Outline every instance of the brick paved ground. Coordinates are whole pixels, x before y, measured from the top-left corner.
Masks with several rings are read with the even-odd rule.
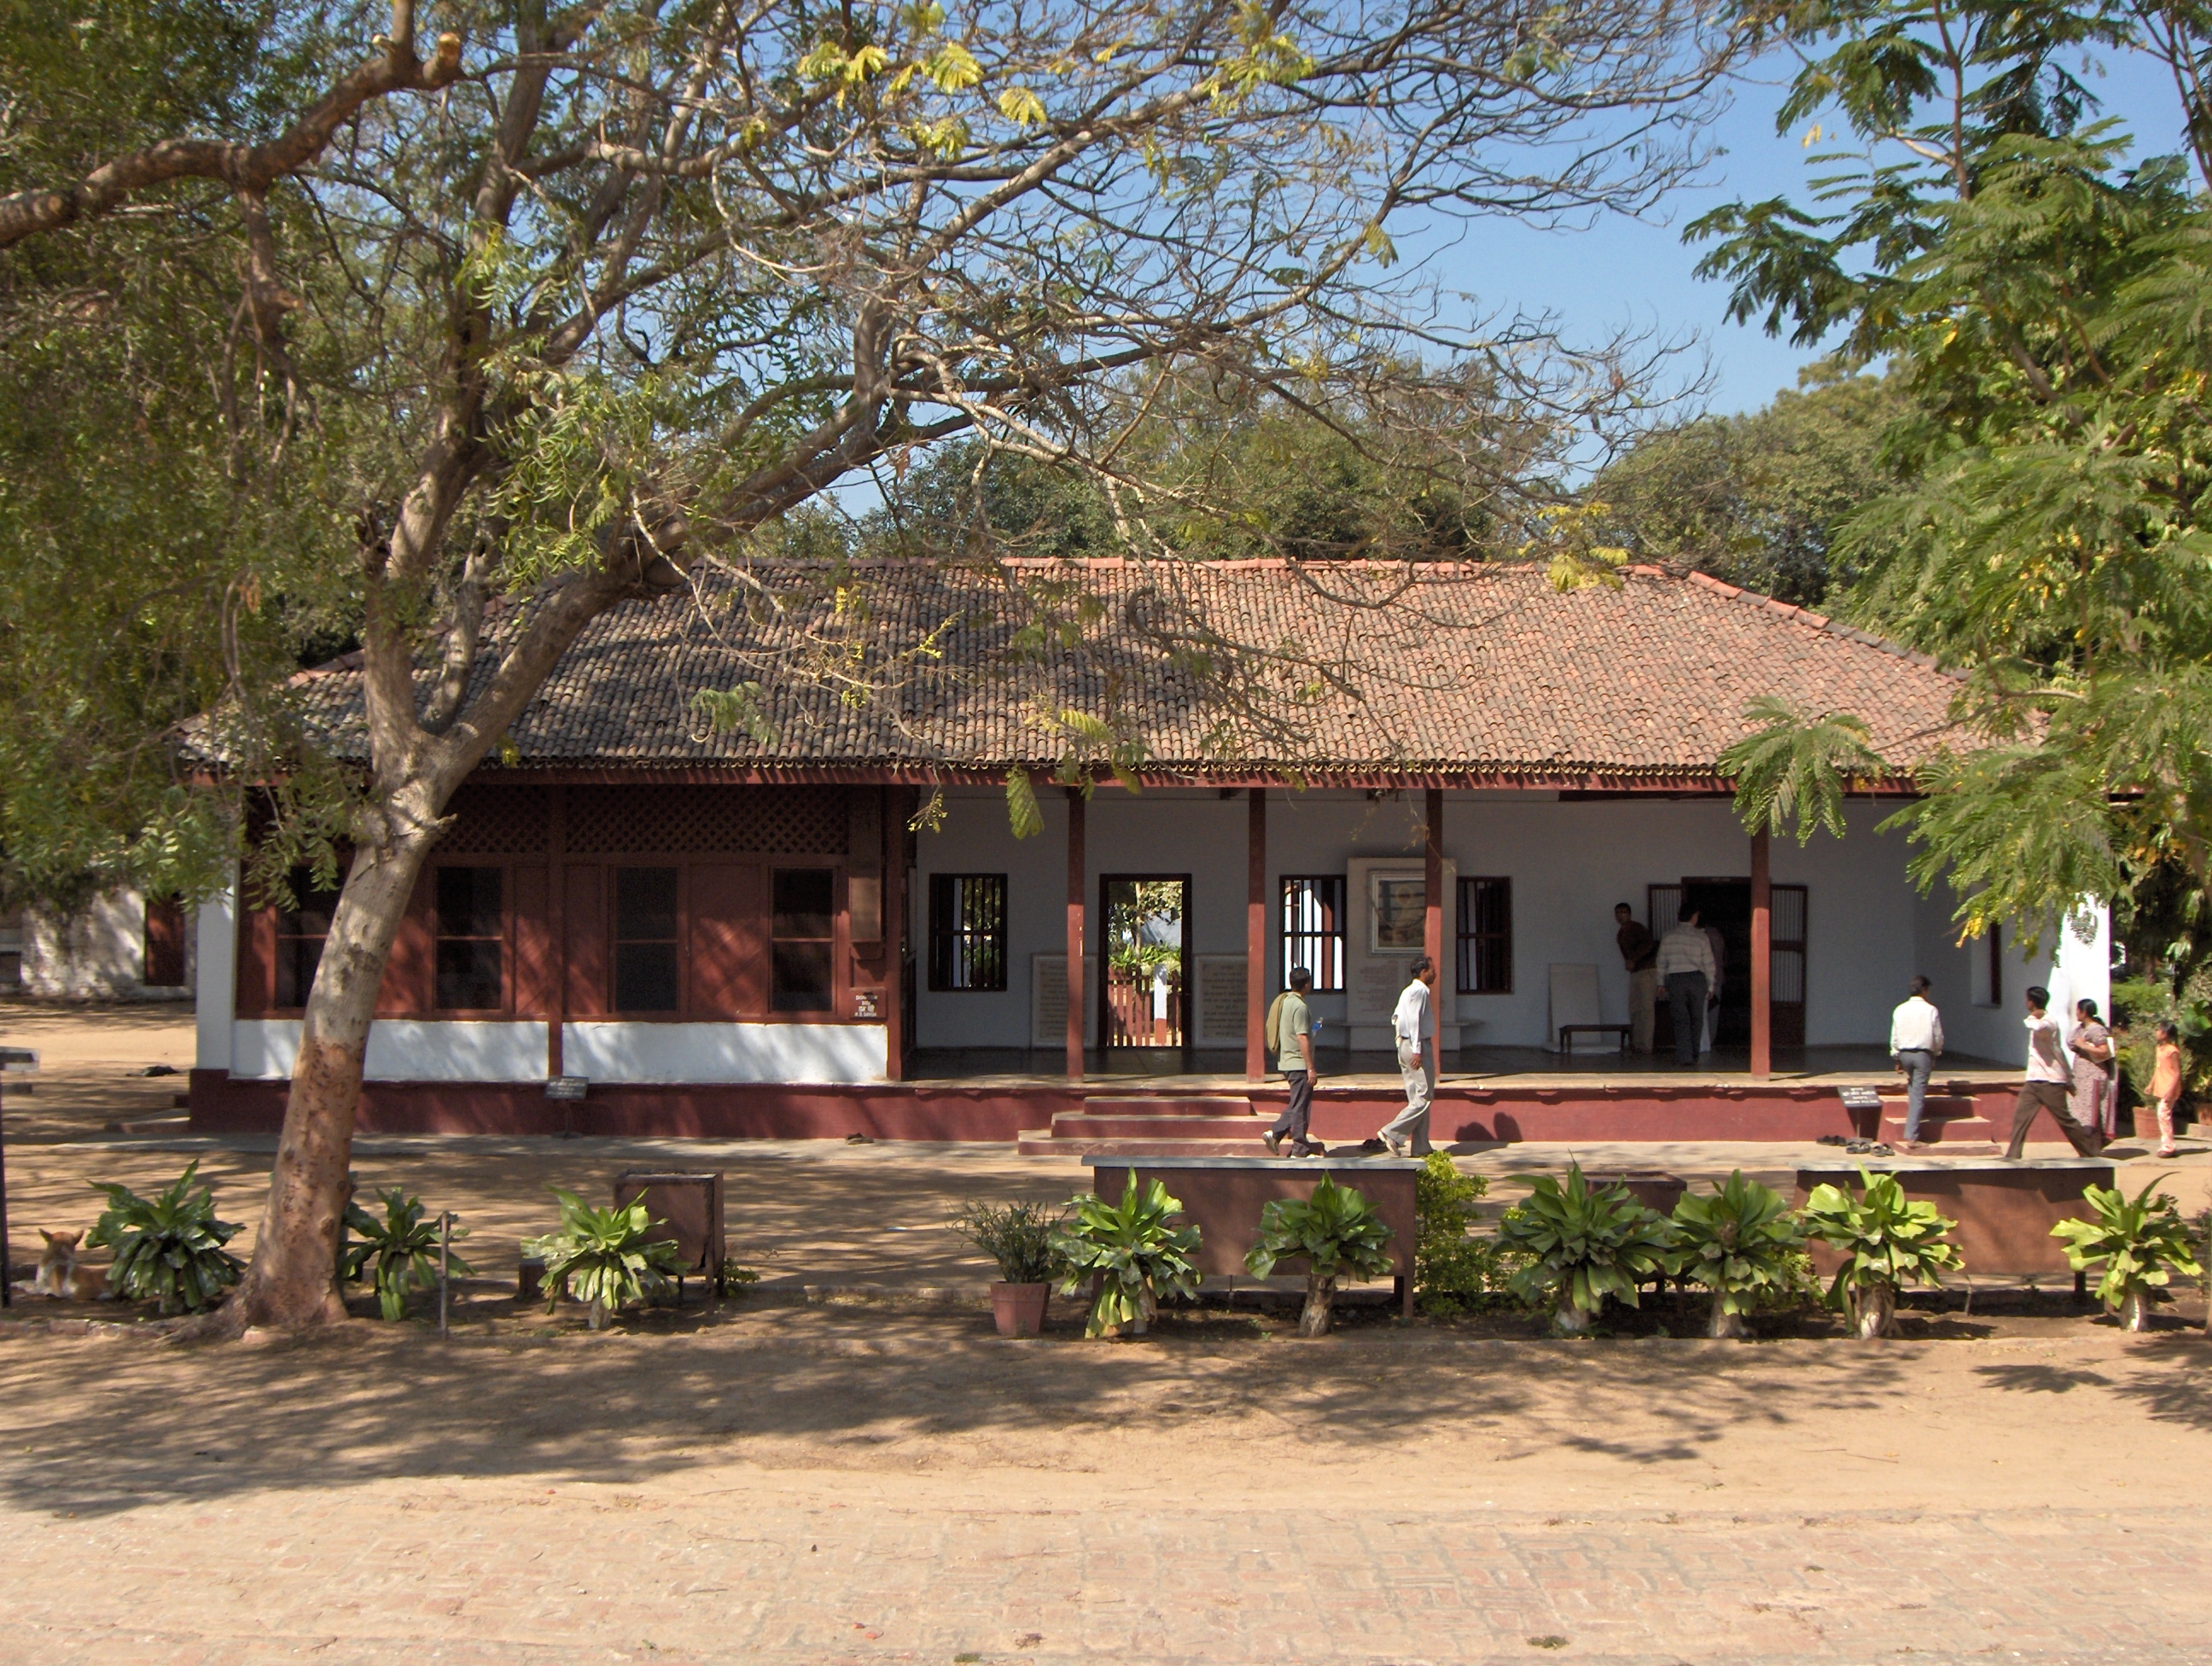
[[[2140,1341],[2085,1327],[2049,1339],[1896,1345],[1474,1342],[1370,1329],[1316,1345],[1236,1337],[1224,1323],[1138,1345],[996,1342],[976,1315],[783,1307],[694,1335],[453,1341],[368,1326],[342,1341],[203,1351],[17,1331],[0,1347],[9,1448],[0,1458],[0,1657],[44,1662],[1474,1662],[1587,1658],[1620,1662],[2203,1662],[2212,1652],[2203,1476],[2212,1453],[2212,1348],[2177,1331]]]

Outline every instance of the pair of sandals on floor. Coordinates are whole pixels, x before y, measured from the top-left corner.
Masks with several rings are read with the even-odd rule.
[[[1389,1141],[1377,1135],[1364,1141],[1359,1148],[1363,1155],[1387,1151],[1394,1157],[1403,1158],[1412,1155],[1410,1143],[1401,1141]],[[1321,1141],[1309,1141],[1302,1147],[1294,1146],[1290,1154],[1292,1158],[1327,1156],[1328,1148]],[[1261,1136],[1272,1156],[1279,1156],[1283,1134],[1270,1130]]]

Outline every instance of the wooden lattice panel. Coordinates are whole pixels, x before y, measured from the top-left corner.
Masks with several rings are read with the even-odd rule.
[[[550,806],[546,789],[529,787],[465,787],[457,792],[447,808],[455,823],[441,842],[444,851],[489,854],[532,854],[545,853],[549,845]]]
[[[846,792],[835,787],[639,787],[571,788],[567,808],[567,849],[578,854],[743,852],[777,854],[842,855],[848,845]]]

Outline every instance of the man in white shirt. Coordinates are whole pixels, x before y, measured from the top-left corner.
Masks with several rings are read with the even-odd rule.
[[[1685,1068],[1697,1065],[1709,991],[1717,985],[1717,970],[1709,941],[1698,925],[1698,910],[1686,905],[1679,911],[1678,923],[1662,938],[1656,969],[1668,994],[1677,1063]]]
[[[2091,1158],[2102,1153],[2105,1140],[2075,1118],[2069,1106],[2073,1073],[2057,1023],[2047,1014],[2048,992],[2040,987],[2030,987],[2025,993],[2029,1045],[2025,1082],[2016,1102],[2014,1126],[2005,1158],[2016,1160],[2022,1156],[2027,1136],[2039,1110],[2048,1110],[2078,1155]]]
[[[1394,1039],[1407,1101],[1406,1109],[1380,1130],[1377,1136],[1395,1156],[1425,1156],[1430,1150],[1429,1127],[1435,1082],[1433,1057],[1429,1044],[1437,1031],[1431,991],[1437,973],[1435,962],[1425,955],[1414,964],[1412,978],[1397,1001],[1393,1018]]]
[[[1890,1053],[1907,1081],[1907,1116],[1903,1144],[1909,1148],[1919,1145],[1928,1085],[1935,1060],[1942,1054],[1944,1041],[1939,1011],[1927,998],[1932,984],[1923,975],[1912,977],[1908,999],[1893,1010]]]

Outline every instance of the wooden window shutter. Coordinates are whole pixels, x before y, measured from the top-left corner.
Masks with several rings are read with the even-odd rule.
[[[763,1016],[768,1008],[766,911],[763,869],[757,864],[700,863],[690,870],[690,1011],[700,1017],[731,1018]]]
[[[542,1016],[550,1012],[554,1006],[556,960],[548,919],[548,874],[544,867],[531,866],[512,869],[508,906],[514,956],[512,985],[513,1011],[519,1016]]]
[[[566,869],[567,986],[566,1011],[572,1016],[602,1016],[608,1012],[607,932],[605,868],[594,864],[572,865]]]

